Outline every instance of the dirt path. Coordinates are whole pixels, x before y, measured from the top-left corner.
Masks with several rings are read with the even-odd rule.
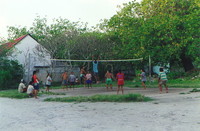
[[[86,103],[63,103],[43,102],[43,99],[51,96],[42,96],[38,99],[30,98],[32,99],[23,99],[21,100],[4,98],[0,98],[0,130],[3,131],[27,131],[25,130],[34,131],[107,131],[146,131],[200,131],[200,93],[180,94],[189,92],[192,89],[175,89],[171,88],[168,93],[159,94],[157,89],[154,88],[145,90],[138,88],[131,89],[126,87],[125,93],[140,93],[155,99],[156,100],[151,102],[129,103],[112,103],[108,102]],[[102,94],[116,94],[116,91],[106,91],[105,88],[97,88],[89,89],[82,88],[74,90],[66,91],[66,96],[68,96]],[[63,90],[52,90],[55,92],[63,92]]]

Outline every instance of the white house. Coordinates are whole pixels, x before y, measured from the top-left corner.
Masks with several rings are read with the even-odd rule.
[[[11,42],[5,44],[9,50],[7,53],[7,55],[8,59],[13,60],[17,60],[24,68],[24,77],[23,79],[27,82],[31,80],[31,78],[33,71],[39,68],[49,68],[51,64],[50,55],[46,49],[42,46],[29,34],[28,34],[18,38]]]

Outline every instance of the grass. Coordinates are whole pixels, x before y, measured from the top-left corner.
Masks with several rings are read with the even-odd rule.
[[[167,83],[170,88],[193,88],[193,90],[189,92],[200,92],[200,89],[197,88],[200,88],[200,80],[196,80],[180,79],[176,79],[174,80],[169,80],[168,83]],[[27,94],[25,93],[18,93],[17,89],[13,89],[11,90],[6,90],[0,91],[0,97],[16,98],[17,99],[29,98]],[[134,79],[136,80],[130,81],[125,81],[125,87],[136,88],[141,88],[141,84],[140,80]],[[158,82],[156,80],[153,82],[146,81],[147,88],[158,88]],[[40,92],[39,95],[45,94],[50,95],[66,95],[63,93],[58,93],[50,92],[48,93],[44,92]],[[96,87],[105,87],[105,83],[100,83],[99,84],[95,84],[91,85],[95,88]],[[59,86],[52,86],[51,89],[60,89],[63,87]],[[113,81],[113,87],[117,87],[117,82],[115,81]],[[75,87],[79,88],[84,86],[83,85],[78,85]],[[40,88],[43,89],[43,87]],[[182,94],[184,93],[179,93]]]
[[[49,91],[51,92],[41,91],[41,94],[52,95],[67,95],[64,93],[57,93],[53,92]]]
[[[127,94],[125,95],[101,95],[85,96],[70,97],[56,98],[48,98],[43,101],[65,102],[142,102],[151,101],[152,99],[148,97],[146,97],[140,94]]]
[[[30,97],[26,94],[28,93],[19,93],[18,90],[17,90],[11,89],[13,90],[8,90],[0,91],[0,97],[5,97],[10,98],[21,99],[28,98]],[[43,94],[52,95],[65,95],[65,93],[61,93],[47,92],[42,91],[40,92],[39,92],[38,96],[39,96]]]
[[[25,93],[19,93],[18,90],[3,90],[5,91],[0,91],[0,97],[5,97],[18,99],[29,98],[27,94]]]
[[[189,92],[200,92],[200,89],[195,88],[191,91]]]

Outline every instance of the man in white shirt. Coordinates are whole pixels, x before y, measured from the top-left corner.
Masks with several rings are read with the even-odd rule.
[[[18,91],[19,93],[23,93],[26,92],[26,87],[24,83],[23,84],[23,79],[22,79],[18,87]]]

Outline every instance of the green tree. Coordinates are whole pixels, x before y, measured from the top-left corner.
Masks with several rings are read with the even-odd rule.
[[[131,57],[130,55],[137,57],[143,57],[146,61],[150,54],[154,63],[172,63],[176,62],[183,66],[186,72],[194,68],[193,63],[199,56],[199,36],[198,36],[200,32],[199,27],[199,13],[200,13],[198,0],[143,0],[141,4],[134,2],[130,2],[123,7],[116,15],[112,17],[108,23],[111,33],[113,34],[121,40],[121,44],[119,44],[121,54],[125,57]]]

